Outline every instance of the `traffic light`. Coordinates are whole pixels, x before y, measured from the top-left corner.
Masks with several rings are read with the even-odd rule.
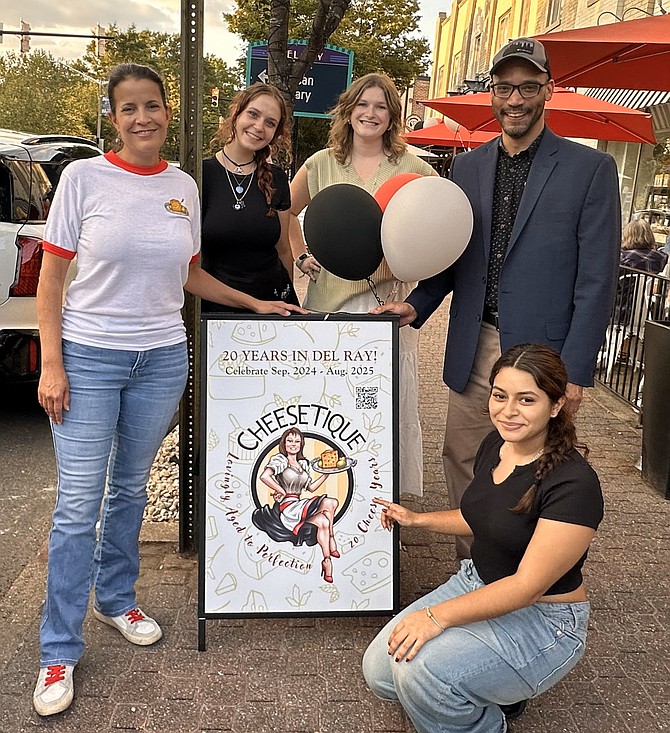
[[[105,55],[106,51],[106,39],[99,37],[105,35],[105,28],[98,24],[96,28],[96,34],[97,38],[96,45],[96,54],[99,58]]]
[[[211,106],[214,107],[218,107],[219,105],[219,90],[218,85],[217,87],[213,87],[211,90]]]
[[[30,51],[30,35],[21,35],[20,38],[20,50],[22,53]],[[21,18],[20,24],[20,28],[22,33],[28,33],[31,29],[30,24],[26,23]]]

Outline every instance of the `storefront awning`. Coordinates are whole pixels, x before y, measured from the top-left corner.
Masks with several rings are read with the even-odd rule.
[[[670,91],[653,91],[603,88],[592,88],[585,91],[586,95],[600,100],[635,109],[644,109],[670,102]]]

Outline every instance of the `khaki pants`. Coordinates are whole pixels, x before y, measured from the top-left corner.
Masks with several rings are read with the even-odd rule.
[[[443,449],[443,459],[449,504],[452,509],[460,507],[461,499],[473,476],[473,465],[475,456],[482,440],[493,428],[490,418],[483,410],[487,405],[490,390],[489,379],[491,369],[501,354],[498,331],[491,325],[483,323],[480,331],[480,335],[472,373],[464,391],[460,393],[449,390],[445,435]],[[460,560],[470,557],[470,537],[455,537],[456,556]]]

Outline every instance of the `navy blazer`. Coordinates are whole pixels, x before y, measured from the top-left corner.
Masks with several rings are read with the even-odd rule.
[[[621,218],[616,163],[610,155],[565,139],[546,129],[536,152],[519,207],[499,279],[498,304],[501,350],[523,343],[545,343],[558,351],[566,365],[570,383],[591,387],[598,352],[603,342],[615,294],[621,236]],[[445,356],[444,382],[458,392],[465,390],[474,362],[483,313],[490,248],[494,184],[499,142],[499,137],[474,150],[454,157],[449,177],[464,190],[472,206],[475,221],[472,236],[462,256],[449,269],[419,283],[406,300],[416,308],[418,317],[412,325],[419,328],[449,293],[453,291]]]

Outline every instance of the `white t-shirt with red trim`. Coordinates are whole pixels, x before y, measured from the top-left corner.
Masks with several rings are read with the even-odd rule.
[[[189,263],[197,260],[200,247],[200,206],[197,185],[189,175],[164,161],[152,167],[132,166],[111,152],[101,156],[71,163],[63,172],[46,223],[44,241],[44,250],[69,259],[76,257],[76,275],[67,290],[63,312],[62,335],[64,339],[86,345],[113,349],[139,351],[176,344],[185,340],[185,330],[180,311],[184,301],[183,286],[187,280]]]

